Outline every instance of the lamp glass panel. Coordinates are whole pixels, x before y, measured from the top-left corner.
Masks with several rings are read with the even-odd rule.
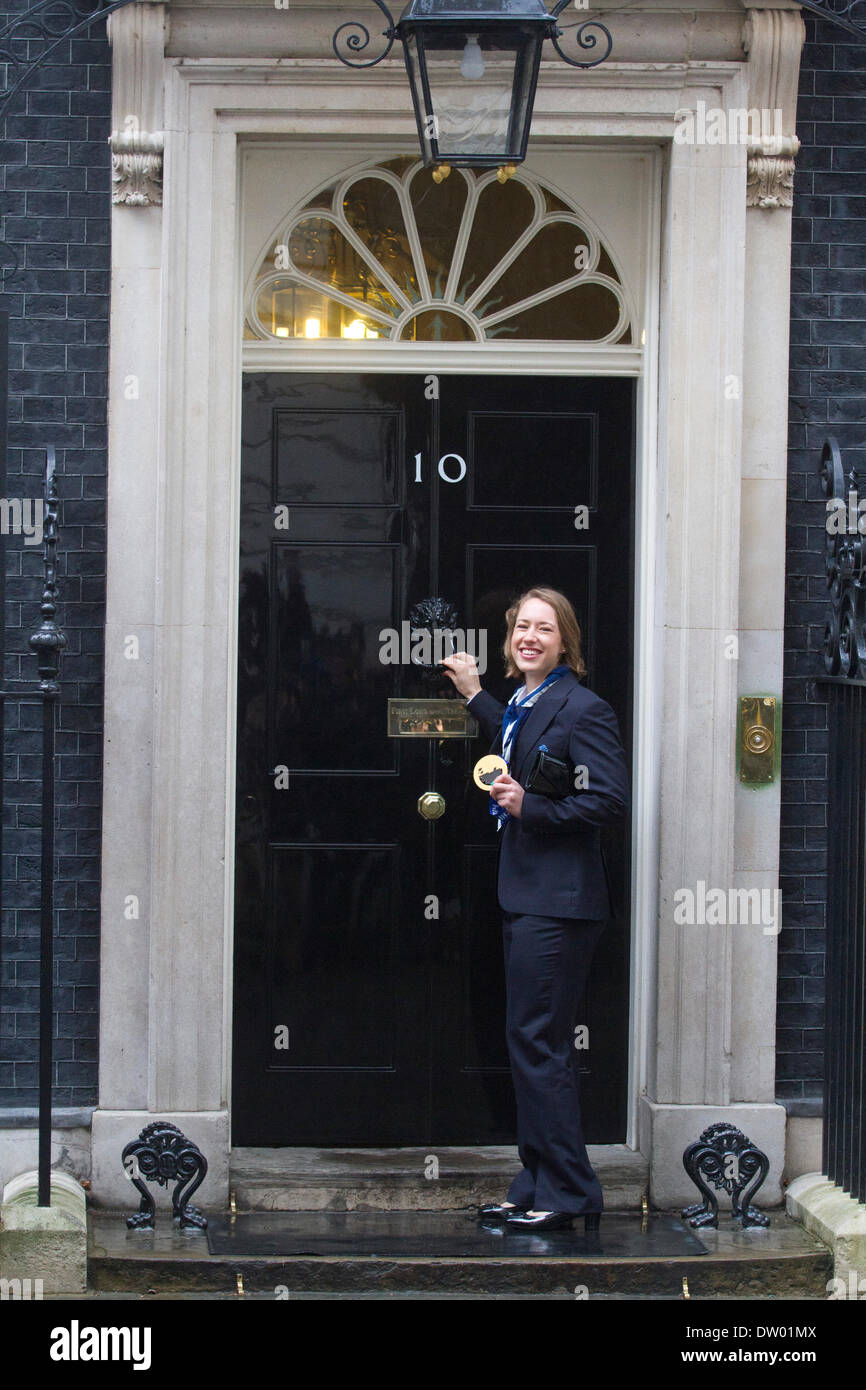
[[[407,37],[406,60],[422,131],[422,149],[428,158],[428,140],[435,142],[434,157],[446,162],[475,157],[492,159],[521,157],[522,135],[530,93],[536,37],[511,27],[507,33],[472,32],[469,25],[465,28],[440,27]]]
[[[471,156],[505,157],[514,151],[510,138],[512,101],[516,56],[510,53],[507,67],[501,66],[502,54],[497,54],[495,70],[491,61],[483,78],[467,80],[460,75],[464,49],[463,44],[452,49],[432,48],[428,41],[427,70],[432,109],[437,125],[439,156],[443,161]]]

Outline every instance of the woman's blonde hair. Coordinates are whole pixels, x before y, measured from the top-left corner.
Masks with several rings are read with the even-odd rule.
[[[507,677],[517,677],[522,674],[514,664],[511,652],[511,642],[520,608],[527,599],[537,598],[549,604],[554,610],[564,650],[564,654],[559,664],[567,664],[579,678],[586,674],[586,668],[582,654],[581,632],[574,609],[568,598],[559,591],[544,587],[534,587],[524,592],[506,612],[507,629],[503,649]]]

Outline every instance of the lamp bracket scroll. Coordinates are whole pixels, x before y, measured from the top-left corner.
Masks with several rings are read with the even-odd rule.
[[[607,27],[598,20],[588,19],[577,24],[558,27],[551,34],[551,41],[559,57],[568,65],[583,69],[591,68],[599,65],[607,59],[613,47],[612,37]],[[599,55],[588,61],[581,61],[570,58],[562,49],[558,41],[565,31],[576,28],[575,39],[579,48],[587,53],[595,50],[601,39],[605,46],[600,50]],[[570,0],[560,0],[551,13],[554,19],[558,17],[570,2]]]
[[[364,24],[356,20],[348,21],[337,28],[332,37],[332,47],[337,58],[346,66],[359,69],[368,68],[376,65],[388,56],[398,35],[393,16],[382,0],[372,0],[388,21],[388,28],[381,33],[389,40],[387,46],[377,58],[358,61],[344,55],[340,50],[340,36],[347,30],[352,31],[342,39],[342,44],[352,54],[362,52],[366,49],[371,37],[370,32]]]

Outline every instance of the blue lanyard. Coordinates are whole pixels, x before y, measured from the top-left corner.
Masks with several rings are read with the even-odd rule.
[[[513,740],[519,727],[528,716],[537,699],[543,691],[571,669],[568,665],[562,665],[555,668],[538,688],[518,701],[513,697],[506,707],[502,719],[502,734],[503,756],[509,762]],[[491,815],[497,817],[498,822],[497,829],[501,830],[510,818],[510,814],[491,797],[488,809]],[[508,758],[504,751],[508,745]]]
[[[504,710],[502,718],[502,736],[503,756],[510,731],[512,743],[517,729],[528,715],[532,706],[543,691],[571,669],[568,665],[562,665],[555,668],[538,688],[516,703],[513,696]]]

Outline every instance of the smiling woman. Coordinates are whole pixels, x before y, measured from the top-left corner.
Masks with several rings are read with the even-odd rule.
[[[597,1228],[603,1203],[601,1187],[589,1161],[583,1136],[573,1048],[575,1017],[598,938],[612,909],[598,828],[622,818],[628,803],[628,770],[615,715],[609,705],[579,684],[584,671],[578,621],[568,598],[552,588],[532,588],[508,610],[504,651],[507,675],[524,679],[505,707],[481,688],[474,659],[464,652],[442,662],[472,713],[500,749],[508,768],[491,783],[491,809],[502,837],[497,894],[504,916],[507,1040],[518,1115],[518,1147],[523,1169],[510,1185],[506,1200],[482,1205],[479,1219],[519,1231],[571,1226],[575,1215],[584,1215],[587,1230]],[[573,781],[542,793],[534,775],[539,753],[565,764]]]

